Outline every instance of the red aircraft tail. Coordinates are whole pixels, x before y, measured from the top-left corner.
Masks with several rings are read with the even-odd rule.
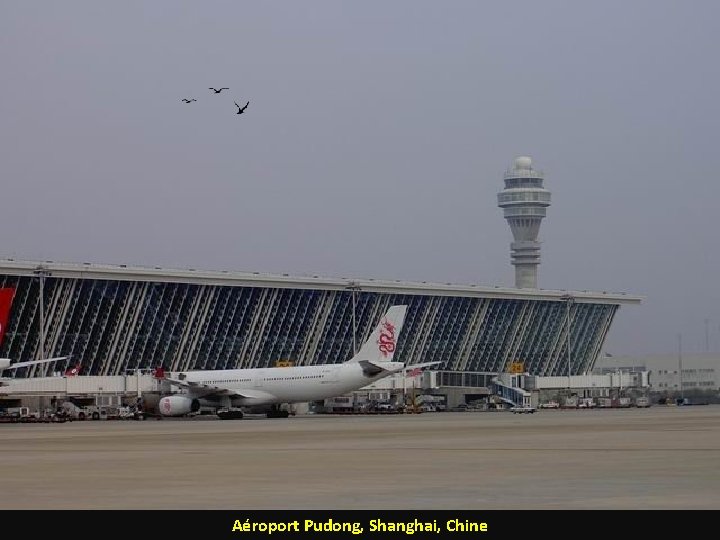
[[[66,376],[75,376],[79,375],[81,368],[81,364],[77,364],[77,365],[67,369],[64,374]]]
[[[15,288],[0,288],[0,344],[1,346],[9,318],[11,307],[15,292]]]

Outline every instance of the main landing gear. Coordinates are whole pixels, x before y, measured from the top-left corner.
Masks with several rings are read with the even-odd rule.
[[[225,420],[237,420],[241,419],[245,416],[242,411],[238,409],[219,409],[216,414],[220,419]]]
[[[289,418],[289,411],[282,409],[278,405],[273,405],[267,413],[267,418]]]

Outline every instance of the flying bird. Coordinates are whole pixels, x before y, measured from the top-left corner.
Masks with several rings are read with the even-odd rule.
[[[185,98],[181,100],[187,104],[188,103],[190,103],[196,101],[197,101],[197,100],[193,98],[194,99],[189,99]]]
[[[238,112],[235,114],[243,114],[245,110],[248,106],[249,104],[249,100],[244,107],[240,107],[236,102],[234,102],[237,107],[238,107]]]
[[[222,90],[226,89],[230,89],[228,88],[223,88],[217,89],[210,87],[209,89],[213,90],[215,92],[213,93],[219,94]]]

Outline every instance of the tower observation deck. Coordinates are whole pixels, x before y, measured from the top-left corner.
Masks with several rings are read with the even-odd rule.
[[[543,187],[543,172],[533,169],[531,157],[521,156],[514,160],[513,167],[504,174],[505,187],[498,195],[498,206],[504,210],[504,216],[510,226],[514,240],[511,244],[511,262],[515,267],[515,287],[520,288],[537,288],[537,267],[540,263],[540,243],[537,239],[542,219],[546,216],[546,208],[550,205],[551,193]]]

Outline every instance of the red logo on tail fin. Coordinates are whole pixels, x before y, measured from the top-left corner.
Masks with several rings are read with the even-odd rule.
[[[65,371],[64,375],[67,376],[75,376],[79,375],[81,368],[81,364],[77,364],[71,368],[69,368]]]
[[[153,377],[154,377],[158,379],[162,379],[165,378],[165,371],[163,367],[158,367],[152,370]]]
[[[383,320],[381,324],[380,336],[377,342],[379,345],[379,350],[384,357],[385,357],[394,352],[396,346],[395,341],[395,326],[389,321]]]
[[[0,288],[0,346],[2,343],[5,331],[9,318],[10,310],[15,292],[15,288]]]

